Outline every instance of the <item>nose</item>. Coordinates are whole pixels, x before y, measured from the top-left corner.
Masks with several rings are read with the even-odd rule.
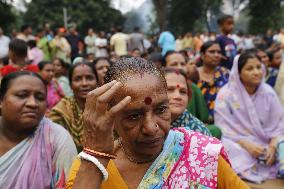
[[[153,136],[158,132],[159,128],[159,127],[155,121],[153,115],[152,115],[153,113],[152,112],[148,112],[147,114],[146,112],[145,120],[144,118],[142,129],[142,133],[145,135],[149,136]]]
[[[27,100],[26,105],[32,108],[36,108],[38,105],[34,96],[30,96]]]
[[[181,96],[179,90],[180,89],[175,89],[173,93],[173,96],[175,100],[181,100]]]
[[[84,78],[82,80],[82,85],[85,86],[88,84],[87,80],[88,79]]]

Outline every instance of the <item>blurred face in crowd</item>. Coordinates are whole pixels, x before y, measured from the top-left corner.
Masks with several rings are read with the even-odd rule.
[[[59,76],[63,74],[64,72],[64,68],[60,61],[61,60],[56,59],[53,61],[54,71],[55,76]]]
[[[188,104],[189,100],[189,90],[187,84],[186,78],[181,74],[177,73],[166,73],[165,78],[166,78],[167,86],[167,92],[169,100],[170,105],[170,109],[171,113],[172,121],[178,118],[185,110]]]
[[[219,45],[220,44],[214,44],[212,45],[208,48],[206,49],[205,53],[202,53],[201,56],[204,66],[205,65],[209,67],[216,67],[220,64],[221,58],[221,49]]]
[[[187,63],[184,57],[184,56],[179,53],[174,53],[166,57],[166,67],[171,68],[180,69],[184,71],[186,74],[187,72]]]
[[[40,72],[41,77],[48,83],[51,82],[54,76],[54,65],[52,64],[46,64]]]
[[[16,128],[10,128],[14,130],[14,131],[19,132],[33,131],[38,125],[45,113],[47,105],[46,102],[46,87],[44,83],[38,78],[34,76],[27,75],[23,75],[16,78],[11,81],[8,86],[8,90],[1,101],[1,113],[2,119],[12,127],[16,125]]]
[[[278,51],[274,53],[273,58],[271,62],[271,66],[277,68],[279,68],[281,64],[282,59],[281,52],[279,49]]]
[[[94,33],[93,29],[89,29],[88,31],[88,35],[93,35]]]
[[[131,54],[132,56],[133,57],[138,58],[136,57],[141,57],[141,54],[140,50],[136,49],[134,50],[133,50]]]
[[[106,74],[106,73],[109,69],[110,68],[110,64],[108,60],[104,59],[102,59],[98,61],[95,66],[95,69],[97,72],[100,85],[103,85],[104,83],[104,78]]]
[[[246,63],[243,67],[240,72],[240,79],[242,82],[244,86],[251,87],[257,87],[261,82],[263,74],[261,63],[257,58],[249,58]]]
[[[261,62],[265,64],[265,66],[268,66],[269,64],[269,58],[266,52],[259,50],[257,53],[258,58],[262,61]]]
[[[229,34],[233,31],[234,27],[234,22],[233,18],[228,18],[222,23],[221,28],[222,32],[225,34]]]
[[[71,87],[74,93],[74,95],[77,99],[84,100],[86,99],[87,94],[91,91],[96,88],[97,82],[95,74],[92,69],[88,66],[84,65],[79,65],[74,69],[71,80]]]

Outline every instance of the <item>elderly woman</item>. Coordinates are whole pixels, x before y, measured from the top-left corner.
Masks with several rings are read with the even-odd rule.
[[[24,188],[34,189],[45,188],[64,188],[67,175],[73,159],[76,155],[76,149],[71,137],[65,129],[44,117],[45,112],[47,107],[46,100],[47,95],[45,83],[37,74],[31,72],[24,71],[20,72],[14,72],[7,75],[2,79],[0,93],[1,105],[0,134],[0,186],[7,189]]]
[[[69,79],[72,89],[75,95],[71,97],[66,97],[61,100],[51,111],[48,117],[55,122],[65,127],[69,132],[72,136],[78,150],[78,151],[82,151],[82,143],[83,125],[82,114],[85,107],[86,97],[89,92],[96,88],[97,84],[97,77],[96,72],[91,64],[77,63],[70,68],[69,73]]]
[[[172,128],[179,127],[186,127],[194,131],[200,132],[206,135],[211,136],[210,132],[203,123],[191,114],[188,112],[187,107],[189,100],[190,102],[191,96],[191,91],[187,81],[187,75],[181,70],[179,70],[171,68],[166,68],[164,71],[165,77],[167,84],[167,91],[169,102],[169,106],[171,114],[171,124]]]
[[[209,122],[214,122],[214,112],[215,100],[217,95],[219,91],[228,81],[229,75],[229,71],[227,68],[219,66],[221,61],[221,49],[219,43],[215,41],[209,41],[205,43],[204,43],[201,48],[201,56],[202,66],[198,68],[200,78],[197,84],[197,85],[200,89],[205,99],[209,113]]]
[[[143,59],[131,58],[124,58],[112,65],[106,76],[106,84],[92,91],[87,98],[84,114],[85,127],[84,138],[84,150],[74,162],[67,188],[82,188],[86,189],[111,188],[181,188],[248,188],[237,176],[230,167],[226,160],[223,147],[219,140],[181,128],[174,130],[170,130],[171,116],[167,94],[167,85],[163,74],[153,64]],[[115,142],[113,134],[114,128],[119,136]]]
[[[278,144],[284,135],[284,113],[277,96],[273,89],[268,85],[264,83],[262,65],[254,54],[244,53],[239,58],[235,58],[234,63],[228,84],[221,89],[216,99],[215,116],[215,123],[221,126],[223,134],[223,140],[229,155],[234,170],[244,178],[258,183],[268,179],[276,178],[277,173],[279,170],[279,165],[276,156]],[[284,170],[284,157],[282,157],[282,170]],[[283,150],[278,150],[279,154],[283,154]]]

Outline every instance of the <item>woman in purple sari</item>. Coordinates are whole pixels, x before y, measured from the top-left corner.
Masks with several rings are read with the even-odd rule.
[[[45,84],[41,77],[37,74],[25,71],[14,72],[7,75],[1,80],[0,97],[1,106],[0,129],[0,188],[11,189],[42,189],[65,188],[65,183],[70,166],[73,159],[76,155],[76,149],[71,137],[67,131],[63,127],[56,124],[44,117],[47,105],[46,102],[47,93]]]
[[[284,152],[278,149],[283,144],[284,128],[284,113],[277,96],[273,89],[264,82],[262,65],[254,54],[245,53],[235,58],[233,67],[230,74],[229,81],[220,91],[217,97],[215,109],[215,124],[219,125],[223,133],[223,142],[228,153],[233,169],[245,179],[259,183],[265,180],[276,178],[277,174],[282,170],[280,168],[281,162],[278,158],[284,158],[279,155]],[[284,163],[282,159],[282,164]]]

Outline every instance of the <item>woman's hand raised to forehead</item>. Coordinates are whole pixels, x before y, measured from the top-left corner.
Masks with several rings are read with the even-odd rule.
[[[113,81],[106,84],[94,90],[89,93],[86,99],[85,109],[83,115],[84,127],[83,142],[83,146],[97,151],[108,153],[113,153],[114,145],[114,138],[113,134],[114,124],[114,120],[115,114],[122,110],[126,106],[130,103],[132,97],[128,96],[126,97],[114,106],[109,109],[109,103],[113,98],[114,96],[122,86],[121,82]]]

